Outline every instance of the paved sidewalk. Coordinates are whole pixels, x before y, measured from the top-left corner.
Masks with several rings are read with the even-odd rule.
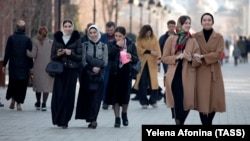
[[[131,101],[129,107],[128,115],[129,121],[129,126],[127,127],[121,126],[121,128],[113,128],[115,119],[113,112],[110,107],[107,111],[102,109],[101,108],[98,119],[98,125],[97,129],[88,129],[85,121],[74,119],[75,113],[69,123],[69,129],[63,129],[53,126],[51,120],[51,113],[50,108],[51,94],[49,97],[47,105],[48,105],[48,111],[44,112],[38,111],[34,109],[35,97],[34,92],[29,87],[24,105],[22,105],[23,111],[10,110],[8,107],[10,102],[5,99],[6,88],[0,88],[0,95],[1,101],[5,106],[0,109],[0,141],[75,141],[141,141],[141,124],[161,124],[174,125],[174,121],[171,118],[171,111],[167,108],[162,100],[158,102],[158,108],[154,109],[151,107],[148,109],[142,109],[138,101]],[[226,92],[226,101],[227,111],[224,113],[218,113],[215,115],[214,124],[246,124],[250,125],[250,64],[239,64],[236,68],[233,64],[231,59],[231,62],[222,66]],[[186,124],[200,124],[198,113],[194,111],[191,111],[186,121]],[[163,73],[159,73],[159,80],[161,87],[162,84]],[[130,96],[134,98],[134,95]]]

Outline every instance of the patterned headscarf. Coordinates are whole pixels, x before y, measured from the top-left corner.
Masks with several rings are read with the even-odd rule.
[[[179,51],[183,51],[185,48],[186,43],[191,36],[190,32],[186,32],[182,30],[182,25],[184,24],[181,24],[180,19],[180,17],[177,23],[176,32],[176,33],[178,36],[177,43],[175,49],[175,53],[177,53]]]

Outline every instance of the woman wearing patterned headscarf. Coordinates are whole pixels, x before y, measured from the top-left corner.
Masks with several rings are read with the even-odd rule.
[[[88,121],[89,123],[88,128],[96,129],[97,125],[97,118],[98,116],[101,103],[104,83],[104,67],[107,65],[108,61],[108,49],[106,44],[100,41],[101,35],[99,30],[97,26],[96,25],[92,25],[88,28],[87,32],[89,40],[86,42],[82,43],[83,55],[83,68],[80,77],[80,86],[78,98],[77,103],[75,119],[85,119],[87,123]]]
[[[196,67],[200,65],[200,61],[198,58],[197,60],[193,58],[193,54],[199,54],[200,52],[198,45],[195,39],[191,35],[189,31],[191,26],[191,17],[183,15],[185,16],[180,16],[177,23],[176,34],[169,37],[166,42],[164,48],[163,52],[162,61],[168,65],[168,70],[166,76],[165,82],[166,86],[166,103],[168,108],[174,108],[174,118],[177,125],[183,125],[190,110],[194,108],[195,81],[196,77]]]

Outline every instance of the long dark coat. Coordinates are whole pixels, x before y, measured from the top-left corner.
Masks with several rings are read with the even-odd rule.
[[[6,66],[8,62],[9,73],[8,71],[9,77],[9,82],[7,91],[6,96],[7,101],[11,98],[12,98],[18,103],[24,103],[25,98],[26,94],[29,77],[30,70],[33,66],[33,60],[26,55],[26,50],[31,50],[32,46],[32,43],[30,38],[26,36],[23,32],[16,32],[8,38],[4,56],[3,67],[7,67]]]
[[[63,34],[60,30],[54,34],[54,40],[52,46],[51,55],[51,59],[53,60],[57,60],[63,63],[64,65],[64,71],[60,74],[55,76],[54,80],[54,84],[53,88],[51,106],[52,118],[52,122],[54,125],[61,126],[68,126],[68,123],[71,119],[74,107],[75,98],[76,86],[79,70],[81,66],[82,56],[82,48],[81,44],[80,35],[78,31],[73,31],[71,36],[68,42],[65,44],[62,38]],[[71,49],[71,55],[67,55],[65,54],[59,57],[55,54],[57,54],[58,49],[67,49]]]

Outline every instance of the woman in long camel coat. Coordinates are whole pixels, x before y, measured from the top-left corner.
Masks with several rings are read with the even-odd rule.
[[[200,53],[199,47],[196,41],[189,32],[191,25],[191,18],[188,16],[180,16],[177,23],[176,34],[169,37],[166,42],[164,48],[163,52],[162,61],[168,65],[168,70],[166,74],[165,84],[166,86],[166,101],[167,107],[174,108],[174,116],[176,125],[183,125],[188,115],[190,110],[195,108],[195,91],[196,69],[200,64],[200,60],[193,58],[194,53],[195,54],[199,55]]]
[[[196,94],[197,102],[196,108],[199,112],[201,121],[203,125],[211,125],[216,112],[225,112],[226,108],[225,103],[225,95],[223,78],[221,68],[221,66],[219,62],[221,55],[224,50],[224,40],[222,35],[214,31],[212,27],[214,20],[213,16],[209,13],[204,13],[201,17],[201,22],[203,29],[199,32],[195,33],[194,37],[195,37],[200,47],[201,51],[201,55],[197,55],[196,57],[202,59],[202,64],[197,70],[197,90]]]

